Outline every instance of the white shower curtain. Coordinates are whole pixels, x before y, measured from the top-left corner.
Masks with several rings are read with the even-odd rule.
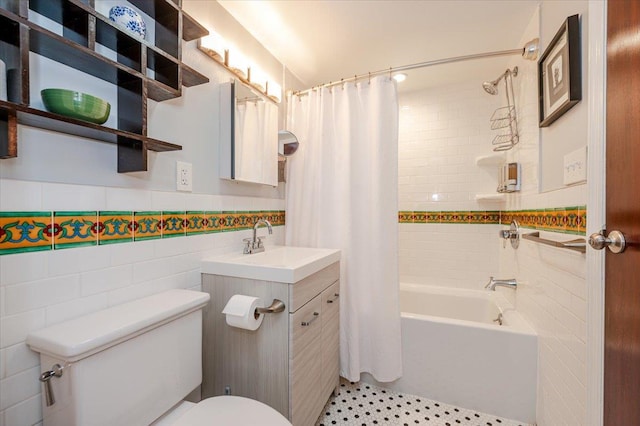
[[[313,91],[307,96],[291,96],[288,105],[288,128],[300,141],[300,148],[287,162],[286,207],[286,245],[342,249],[340,310],[341,314],[341,375],[351,381],[359,380],[361,372],[369,372],[377,381],[390,382],[402,375],[400,320],[398,296],[398,248],[397,201],[398,187],[397,174],[398,106],[395,82],[385,76],[362,82]]]

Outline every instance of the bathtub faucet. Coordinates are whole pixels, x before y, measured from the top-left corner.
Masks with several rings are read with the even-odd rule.
[[[495,286],[500,286],[504,287],[511,288],[516,291],[517,285],[516,279],[496,279],[495,280],[493,276],[491,276],[489,282],[485,285],[485,289],[490,289],[488,290],[495,291]]]

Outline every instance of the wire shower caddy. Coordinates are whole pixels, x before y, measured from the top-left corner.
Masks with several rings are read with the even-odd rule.
[[[518,67],[514,67],[513,70],[507,69],[504,74],[505,90],[507,105],[496,109],[490,119],[491,129],[498,131],[492,142],[494,146],[493,151],[504,151],[512,149],[519,141],[516,110],[515,103],[515,98],[512,81],[512,77],[518,76]]]

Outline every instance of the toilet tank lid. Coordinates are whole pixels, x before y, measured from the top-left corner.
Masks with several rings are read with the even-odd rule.
[[[174,289],[99,311],[67,321],[30,333],[27,337],[26,343],[35,351],[53,356],[68,361],[75,361],[100,351],[184,315],[202,308],[210,298],[209,293],[179,289]]]

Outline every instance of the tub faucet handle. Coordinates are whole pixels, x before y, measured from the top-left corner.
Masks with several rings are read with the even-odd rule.
[[[484,288],[486,289],[491,287],[491,286],[494,282],[494,277],[492,276],[490,276],[489,281],[485,286]]]

